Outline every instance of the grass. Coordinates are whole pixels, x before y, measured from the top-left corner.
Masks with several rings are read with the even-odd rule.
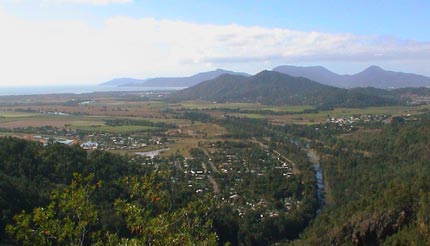
[[[49,115],[35,114],[32,115],[21,115],[21,117],[11,117],[0,120],[0,127],[9,128],[14,128],[35,127],[49,126],[58,127],[63,127],[72,120],[70,116]]]
[[[260,114],[254,113],[231,113],[233,114],[228,114],[232,116],[247,118],[260,119],[268,118],[267,117],[267,115]]]
[[[259,106],[261,104],[251,103],[214,103],[206,101],[185,101],[183,102],[174,106],[176,107],[190,109],[207,109],[218,108],[239,109],[246,109],[255,108]]]
[[[168,157],[169,156],[176,153],[179,153],[185,157],[191,157],[189,153],[189,150],[193,148],[197,148],[198,146],[199,141],[201,141],[201,139],[193,137],[182,137],[178,139],[177,139],[175,143],[170,145],[168,150],[159,154],[162,156]]]
[[[70,126],[71,128],[89,131],[109,132],[112,133],[126,133],[142,131],[148,131],[155,130],[160,129],[156,127],[144,126],[130,125],[114,126],[110,126],[98,124],[89,125],[85,124],[76,124],[72,123]]]
[[[67,116],[38,114],[15,112],[0,112],[0,127],[10,128],[19,127],[31,127],[29,126],[37,127],[44,126],[65,127],[69,127],[73,129],[78,129],[90,131],[101,131],[114,133],[118,133],[122,132],[126,133],[130,132],[149,131],[160,129],[157,127],[133,125],[113,126],[109,126],[105,125],[105,120],[110,119],[122,119],[127,118],[135,120],[147,120],[151,122],[162,122],[178,124],[186,124],[190,122],[182,119],[155,119],[139,117],[123,117],[101,116],[75,116],[71,115]]]
[[[72,128],[93,131],[103,131],[115,133],[122,132],[149,131],[158,129],[157,128],[145,126],[105,126],[105,120],[110,119],[121,119],[146,120],[152,122],[162,122],[179,125],[190,125],[190,120],[167,118],[152,118],[148,115],[124,116],[107,115],[101,116],[77,116],[71,115],[67,116],[53,115],[49,115],[34,113],[7,111],[0,111],[0,126],[7,128],[33,126],[35,127],[49,125],[60,127],[68,126]],[[417,114],[420,110],[429,109],[429,106],[388,106],[384,107],[354,108],[338,108],[328,111],[321,111],[317,113],[313,113],[286,115],[273,115],[254,113],[228,113],[226,114],[242,117],[261,119],[265,118],[272,121],[283,123],[310,124],[314,124],[325,121],[328,116],[333,117],[342,117],[363,114],[377,114],[396,115]],[[275,112],[302,112],[307,109],[312,109],[312,106],[270,106],[253,103],[216,103],[196,101],[186,101],[181,103],[170,105],[174,108],[196,108],[200,109],[221,108],[248,110],[269,110]],[[150,107],[150,112],[156,113],[159,110],[169,106],[166,102],[143,102],[142,107],[149,109]],[[199,130],[197,126],[193,125],[194,130]]]
[[[313,106],[305,105],[301,106],[297,106],[291,105],[293,106],[280,106],[266,107],[261,109],[264,110],[268,110],[276,112],[292,112],[290,113],[302,112],[305,110],[310,110],[315,108]]]
[[[104,117],[103,120],[107,120],[122,119],[126,119],[138,121],[141,120],[156,123],[163,123],[180,125],[183,124],[190,124],[191,121],[186,119],[167,118],[157,118],[139,117]]]
[[[356,109],[352,109],[340,108],[333,110],[337,116],[342,116],[357,114],[378,114],[397,115],[407,113],[412,113],[410,114],[417,113],[419,109],[427,108],[429,107],[415,106],[387,106],[385,107],[372,107],[360,109],[360,108]]]
[[[0,111],[0,117],[9,118],[17,118],[28,117],[41,115],[38,113],[30,113],[24,112],[6,111]]]
[[[155,127],[134,125],[110,126],[105,124],[106,120],[120,119],[141,120],[157,123],[162,122],[179,126],[183,133],[177,135],[173,133],[174,142],[168,144],[169,150],[163,152],[160,156],[169,156],[177,152],[186,157],[190,157],[189,150],[198,147],[209,150],[206,146],[211,143],[223,140],[221,135],[227,132],[222,126],[212,123],[191,122],[191,120],[170,118],[173,114],[162,111],[168,108],[175,110],[183,108],[204,110],[219,109],[208,111],[214,118],[221,119],[224,114],[257,119],[267,119],[274,123],[314,124],[325,121],[329,117],[343,117],[355,115],[372,114],[398,115],[417,114],[420,110],[429,109],[429,106],[400,106],[357,108],[337,108],[333,110],[302,114],[306,110],[315,109],[311,106],[271,106],[254,103],[215,103],[204,101],[186,101],[174,104],[160,101],[147,101],[137,102],[119,101],[105,96],[95,99],[97,103],[70,107],[48,104],[40,106],[28,106],[35,110],[56,111],[75,113],[80,112],[88,115],[71,115],[67,116],[9,111],[16,108],[6,107],[0,110],[0,126],[9,129],[30,126],[37,127],[49,125],[59,127],[65,127],[82,130],[114,133],[130,133],[159,130]],[[131,155],[135,152],[149,150],[150,146],[137,150],[118,150],[114,152]],[[258,111],[271,111],[275,113],[301,113],[299,114],[263,114]],[[48,101],[62,100],[62,98],[55,97],[44,99]],[[241,110],[225,112],[221,109]],[[0,135],[12,135],[12,133],[4,132]],[[247,109],[249,113],[244,113]]]
[[[161,156],[169,156],[172,154],[179,153],[185,157],[190,157],[189,153],[190,149],[199,147],[199,142],[215,142],[220,140],[219,136],[227,132],[223,127],[216,124],[208,123],[203,123],[197,122],[183,130],[192,130],[194,134],[190,135],[176,138],[174,143],[169,145],[169,149],[161,154]]]
[[[172,119],[170,118],[166,119],[157,118],[135,117],[112,117],[89,117],[81,119],[76,121],[72,121],[70,125],[71,128],[84,130],[91,131],[101,131],[113,133],[125,133],[143,131],[151,131],[161,129],[158,127],[147,126],[141,125],[129,125],[111,126],[105,125],[105,120],[124,119],[128,119],[137,121],[139,120],[143,120],[151,122],[156,123],[162,122],[170,124],[189,124],[189,120],[177,119]]]
[[[320,111],[316,113],[312,113],[289,115],[256,115],[252,114],[250,115],[244,114],[244,117],[255,118],[266,118],[273,121],[281,122],[285,123],[302,124],[316,124],[325,121],[329,117],[346,117],[356,115],[363,115],[367,114],[378,115],[384,115],[398,116],[410,114],[412,115],[420,113],[420,110],[429,109],[429,106],[386,106],[382,107],[356,108],[337,108],[332,110],[326,111]]]
[[[151,101],[146,104],[146,105],[148,108],[157,110],[166,109],[168,107],[168,103],[160,101]]]
[[[307,109],[313,109],[313,106],[306,105],[302,106],[272,106],[264,105],[257,103],[215,103],[204,101],[186,101],[179,104],[176,104],[171,107],[191,109],[229,109],[252,110],[256,110],[254,111],[263,110],[277,112],[301,112]]]

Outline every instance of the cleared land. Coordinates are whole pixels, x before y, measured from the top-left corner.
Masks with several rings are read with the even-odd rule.
[[[222,137],[226,130],[215,122],[207,123],[180,118],[184,111],[192,111],[208,114],[217,119],[223,119],[226,115],[231,116],[261,119],[266,119],[276,124],[315,124],[326,121],[330,117],[348,117],[356,115],[371,115],[404,116],[417,114],[424,110],[429,110],[430,106],[401,106],[358,108],[337,108],[333,110],[309,112],[316,109],[311,106],[271,106],[254,103],[219,103],[203,101],[187,101],[172,103],[161,100],[165,94],[143,92],[139,93],[135,92],[127,94],[122,93],[100,93],[76,95],[72,94],[56,95],[0,97],[0,126],[3,135],[20,134],[16,129],[26,129],[25,134],[29,134],[28,128],[36,128],[51,127],[76,131],[91,132],[103,132],[113,134],[144,134],[147,138],[149,132],[160,131],[160,127],[148,124],[129,124],[107,125],[108,120],[123,120],[142,121],[154,123],[163,123],[170,126],[168,130],[163,127],[164,134],[169,140],[168,144],[149,146],[142,150],[152,150],[158,148],[170,148],[161,155],[167,156],[178,152],[187,157],[190,149],[218,141],[223,141]],[[121,150],[120,152],[131,153],[135,150]],[[84,141],[90,138],[84,136]],[[41,132],[34,132],[35,135]]]

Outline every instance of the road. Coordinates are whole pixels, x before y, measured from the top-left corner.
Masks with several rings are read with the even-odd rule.
[[[283,159],[286,162],[292,166],[292,170],[294,174],[298,174],[299,172],[298,168],[297,167],[296,163],[291,160],[277,151],[278,150],[273,150],[273,154],[274,152],[278,157]],[[253,137],[252,142],[259,144],[262,147],[266,149],[270,149],[269,148],[268,146],[264,144],[260,141]]]
[[[207,176],[209,180],[212,185],[213,189],[216,194],[219,194],[220,192],[219,186],[218,185],[216,181],[211,175],[207,175]]]
[[[220,191],[219,186],[215,179],[210,175],[207,174],[207,167],[206,163],[202,162],[201,164],[203,169],[206,174],[209,181],[212,185],[214,191],[217,195]],[[214,172],[219,173],[219,172],[213,163],[214,162],[209,161],[208,162],[210,166],[213,171]]]

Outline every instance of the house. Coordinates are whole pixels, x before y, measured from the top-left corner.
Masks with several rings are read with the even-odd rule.
[[[84,143],[83,143],[79,146],[85,150],[96,149],[98,147],[98,143],[89,141]]]
[[[67,145],[70,145],[74,143],[74,140],[70,140],[66,139],[67,140],[57,140],[54,142]]]

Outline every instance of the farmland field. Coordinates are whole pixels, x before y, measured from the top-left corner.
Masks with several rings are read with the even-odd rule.
[[[197,109],[201,110],[206,109],[228,109],[251,110],[260,110],[264,111],[264,110],[276,112],[301,112],[305,110],[312,109],[315,107],[311,106],[306,106],[308,105],[300,106],[269,106],[257,103],[218,103],[203,101],[185,101],[180,103],[172,105],[174,108]]]
[[[153,136],[150,132],[158,132],[159,137],[153,138],[153,142],[162,137],[166,139],[162,146],[152,145],[144,148],[151,150],[167,146],[170,149],[161,155],[166,156],[176,153],[189,156],[188,150],[196,147],[203,142],[214,142],[223,140],[223,135],[227,133],[226,129],[217,122],[223,120],[225,116],[232,116],[241,118],[264,119],[276,124],[317,124],[325,121],[331,117],[348,117],[367,114],[392,116],[401,115],[414,115],[423,110],[428,110],[430,106],[401,106],[358,108],[337,108],[325,111],[317,111],[311,106],[270,106],[257,103],[220,103],[201,101],[185,101],[172,103],[163,100],[156,92],[149,98],[142,100],[147,94],[125,93],[94,93],[81,95],[69,94],[64,95],[22,96],[8,97],[9,103],[4,98],[0,98],[0,127],[3,133],[12,132],[16,135],[21,133],[48,134],[76,134],[81,141],[95,139],[86,135],[92,133],[121,135],[125,134],[144,139]],[[211,116],[216,120],[208,123],[184,118],[183,112],[197,112]],[[106,122],[118,120],[120,124],[110,124]],[[131,153],[123,148],[118,149],[124,152]],[[119,147],[109,147],[114,151]],[[47,131],[46,127],[54,128]]]

